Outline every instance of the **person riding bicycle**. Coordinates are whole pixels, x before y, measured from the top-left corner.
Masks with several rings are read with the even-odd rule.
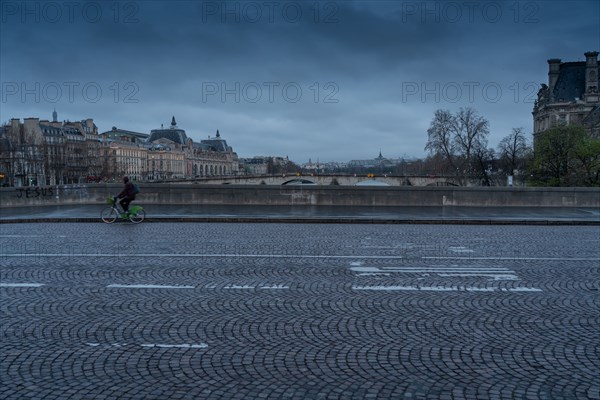
[[[135,196],[136,192],[134,184],[130,180],[128,176],[124,176],[123,179],[124,187],[122,191],[115,197],[115,204],[120,204],[123,209],[124,213],[128,213],[129,204],[134,200],[135,200]]]

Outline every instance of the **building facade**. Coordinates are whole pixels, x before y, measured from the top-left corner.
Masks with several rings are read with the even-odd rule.
[[[192,177],[235,175],[240,174],[240,162],[238,156],[221,136],[217,129],[215,137],[209,137],[197,143],[188,141],[187,151],[188,163],[188,172]]]
[[[147,134],[121,129],[113,126],[111,130],[100,134],[100,140],[102,160],[102,169],[99,178],[106,181],[120,180],[120,177],[127,175],[133,180],[139,181],[147,179],[148,171],[147,163],[148,153],[148,148],[146,142],[149,135]]]
[[[114,161],[108,165],[115,165],[117,170],[122,174],[132,175],[133,179],[150,181],[195,178],[209,176],[235,175],[239,173],[239,161],[237,155],[222,137],[218,131],[215,137],[195,142],[187,136],[185,131],[177,126],[176,120],[173,116],[170,126],[154,129],[148,134],[114,128],[101,134],[102,140]]]
[[[393,167],[405,161],[402,159],[391,159],[384,157],[380,151],[378,156],[376,158],[369,160],[352,160],[346,165],[350,169],[371,169],[388,170]]]
[[[163,179],[175,179],[196,178],[208,176],[216,176],[235,175],[239,174],[239,160],[237,155],[221,136],[217,129],[216,136],[196,142],[189,138],[184,130],[178,127],[174,115],[169,128],[152,129],[147,141],[149,148],[149,173],[148,180]]]
[[[0,127],[0,184],[7,186],[26,186],[51,185],[120,180],[126,174],[134,180],[142,181],[183,179],[206,176],[234,175],[240,173],[238,156],[217,131],[216,136],[196,143],[177,127],[174,116],[169,128],[154,129],[148,134],[115,128],[100,134],[92,118],[74,122],[66,121],[58,122],[55,110],[52,121],[37,118],[13,119],[7,124]]]
[[[61,122],[57,121],[57,112],[53,111],[53,121],[43,120],[36,118],[25,118],[22,123],[20,119],[14,118],[0,129],[0,173],[3,185],[18,186],[53,185],[62,184],[79,183],[85,180],[90,171],[97,169],[99,160],[97,128],[92,119],[74,122],[65,121]]]
[[[549,70],[548,75],[548,84],[541,84],[533,110],[534,140],[540,133],[557,126],[573,124],[585,126],[592,137],[600,138],[600,109],[598,52],[585,52],[586,62],[563,62],[559,59],[548,59]]]
[[[253,157],[240,159],[240,167],[244,172],[245,174],[254,175],[261,175],[287,172],[289,168],[292,164],[287,157],[275,156],[257,156]]]

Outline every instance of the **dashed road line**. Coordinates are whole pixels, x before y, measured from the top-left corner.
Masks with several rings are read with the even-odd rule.
[[[274,285],[270,286],[263,286],[259,287],[260,289],[273,290],[289,289],[289,286],[283,285]]]
[[[587,258],[583,257],[507,257],[495,256],[489,257],[467,256],[422,256],[408,257],[400,255],[330,255],[282,254],[230,254],[226,253],[214,254],[192,254],[170,253],[111,253],[107,254],[93,253],[6,253],[0,254],[0,258],[19,257],[59,257],[106,258],[125,257],[148,258],[259,258],[302,259],[361,259],[384,260],[416,260],[420,259],[425,260],[483,260],[492,261],[496,260],[507,261],[600,261],[599,257],[591,257]]]
[[[439,273],[438,276],[443,277],[489,277],[495,280],[519,280],[518,276],[511,274],[505,274],[483,273]]]
[[[504,291],[511,292],[542,292],[542,290],[537,288],[504,288],[482,287],[472,287],[450,286],[451,287],[443,286],[352,286],[352,289],[356,290],[375,291],[461,291],[484,292]]]
[[[31,234],[27,235],[11,234],[2,234],[4,235],[0,235],[0,238],[25,238],[40,237],[44,237],[44,235],[37,235]]]
[[[421,259],[454,260],[484,260],[493,261],[497,260],[506,261],[600,261],[600,258],[596,258],[564,257],[482,257],[470,256],[466,257],[454,256],[422,256]]]
[[[111,284],[106,286],[108,288],[113,288],[136,289],[195,289],[195,286],[173,285],[164,285],[142,284]]]
[[[475,251],[467,248],[463,246],[451,246],[447,248],[449,249],[447,250],[457,253],[472,253]]]
[[[175,348],[196,349],[200,349],[207,348],[209,344],[203,343],[199,343],[201,344],[143,344],[139,345],[142,347],[149,348]]]
[[[490,267],[488,268],[480,266],[448,266],[410,267],[375,267],[353,266],[349,269],[357,273],[357,276],[367,276],[385,273],[389,274],[392,273],[405,274],[410,273],[431,274],[435,274],[441,277],[482,277],[491,278],[495,280],[518,280],[519,278],[514,271],[503,267]]]
[[[387,259],[396,260],[405,258],[402,256],[361,255],[308,255],[298,254],[294,255],[278,254],[200,254],[164,253],[111,253],[107,254],[83,253],[7,253],[5,254],[0,254],[0,258],[5,257],[91,257],[96,258],[100,257],[104,258],[123,257],[154,258],[227,258],[274,258],[311,259]]]
[[[4,287],[23,288],[38,288],[44,286],[44,284],[36,283],[0,283],[0,287]]]
[[[465,266],[466,267],[389,267],[351,267],[350,270],[358,272],[387,272],[410,273],[436,273],[438,272],[445,273],[513,273],[512,270],[505,268],[495,268],[469,267]]]
[[[85,343],[86,345],[91,347],[112,348],[120,348],[128,346],[133,346],[145,348],[164,348],[187,349],[204,349],[208,347],[208,344],[204,343],[192,344],[183,343],[185,344],[158,344],[150,343],[138,344],[116,343],[109,343],[105,344],[101,343]]]
[[[104,287],[110,289],[165,289],[169,290],[174,289],[216,289],[221,286],[214,284],[209,284],[201,286],[181,285],[146,284],[109,284]],[[238,284],[231,283],[221,287],[224,289],[233,290],[252,290],[256,289],[265,290],[286,290],[291,288],[289,284]],[[0,283],[0,287],[13,288],[38,288],[46,285],[44,284],[36,283]]]
[[[255,289],[255,286],[253,285],[226,285],[228,286],[224,286],[223,289],[245,289],[243,290],[250,289]]]

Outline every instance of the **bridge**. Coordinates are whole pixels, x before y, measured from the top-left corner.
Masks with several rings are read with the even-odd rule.
[[[404,176],[392,175],[324,174],[281,174],[279,175],[255,175],[233,176],[205,177],[186,180],[188,182],[206,184],[242,184],[255,185],[259,184],[274,185],[329,185],[352,186],[461,186],[455,177],[437,176]]]

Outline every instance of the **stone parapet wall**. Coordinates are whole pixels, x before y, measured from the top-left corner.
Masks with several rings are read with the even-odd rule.
[[[186,204],[265,205],[360,206],[452,206],[537,207],[600,207],[600,188],[518,188],[496,187],[361,187],[337,186],[212,185],[162,184],[141,184],[141,191],[136,201],[141,204]],[[85,184],[22,188],[0,188],[0,208],[13,207],[71,204],[100,204],[105,202],[107,197],[117,194],[123,186],[119,184]]]

